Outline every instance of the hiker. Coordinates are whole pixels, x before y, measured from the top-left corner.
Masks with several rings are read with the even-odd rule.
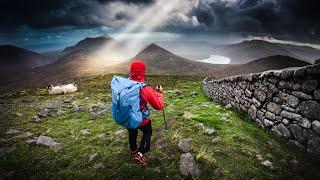
[[[161,85],[160,85],[154,90],[151,86],[144,84],[145,78],[146,67],[143,61],[134,61],[131,65],[130,72],[130,76],[129,80],[134,82],[130,82],[126,79],[119,77],[114,77],[111,85],[113,93],[113,116],[117,123],[121,124],[127,127],[129,134],[129,142],[131,153],[133,160],[142,166],[147,165],[148,161],[144,155],[149,151],[152,132],[151,118],[149,117],[150,113],[147,104],[149,103],[153,108],[157,110],[161,110],[164,108],[163,97],[163,89]],[[138,113],[132,111],[127,111],[130,115],[124,115],[124,110],[119,107],[125,103],[124,97],[120,95],[127,93],[123,93],[123,89],[126,89],[127,92],[131,91],[130,103],[134,97],[132,93],[137,92],[134,87],[139,90],[138,99],[140,104],[137,105]],[[137,147],[137,137],[139,128],[143,133],[139,147]],[[127,83],[130,88],[116,88],[116,86],[120,86],[121,82]],[[120,118],[123,117],[129,119],[129,122],[125,122]],[[134,108],[130,105],[126,105],[132,108]],[[133,118],[131,114],[135,114]],[[140,118],[134,118],[138,116]]]

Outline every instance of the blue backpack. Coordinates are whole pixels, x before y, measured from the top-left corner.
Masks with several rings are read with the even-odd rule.
[[[125,78],[117,76],[114,76],[111,82],[112,96],[112,115],[115,121],[119,124],[131,129],[134,128],[134,129],[138,127],[142,121],[144,116],[140,109],[140,91],[142,87],[146,86],[146,84],[138,82]]]

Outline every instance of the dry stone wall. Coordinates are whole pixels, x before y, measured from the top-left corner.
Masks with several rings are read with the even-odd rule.
[[[296,68],[291,68],[280,70],[275,70],[258,73],[234,76],[218,80],[211,80],[207,77],[203,82],[203,89],[206,95],[213,100],[221,103],[230,108],[234,108],[244,112],[254,121],[258,123],[261,127],[270,129],[277,135],[288,139],[290,143],[315,154],[320,156],[320,64]]]

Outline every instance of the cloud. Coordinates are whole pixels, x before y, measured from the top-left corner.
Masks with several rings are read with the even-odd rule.
[[[159,29],[166,31],[177,29],[180,31],[193,29],[195,31],[215,30],[231,32],[240,32],[270,34],[274,36],[302,38],[309,38],[320,42],[320,12],[318,9],[320,3],[313,0],[181,0],[174,11],[169,14],[167,20],[162,23]],[[90,28],[104,26],[111,28],[117,28],[125,26],[138,16],[143,10],[159,1],[157,0],[94,0],[90,1],[80,0],[56,0],[52,1],[34,0],[32,2],[27,0],[2,0],[0,3],[0,15],[2,18],[0,26],[0,31],[14,32],[25,26],[35,29],[62,28]],[[158,18],[156,14],[149,18]],[[167,3],[163,1],[163,6]]]

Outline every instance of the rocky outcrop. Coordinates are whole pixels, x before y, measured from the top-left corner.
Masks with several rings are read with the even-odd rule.
[[[260,73],[249,74],[229,77],[224,79],[216,80],[210,80],[207,77],[203,82],[203,90],[212,100],[219,102],[227,106],[247,113],[250,118],[264,128],[270,129],[277,135],[286,138],[291,142],[298,145],[304,149],[315,154],[320,155],[320,95],[320,64],[317,64],[308,66],[296,68],[291,68],[280,70],[273,70]]]

